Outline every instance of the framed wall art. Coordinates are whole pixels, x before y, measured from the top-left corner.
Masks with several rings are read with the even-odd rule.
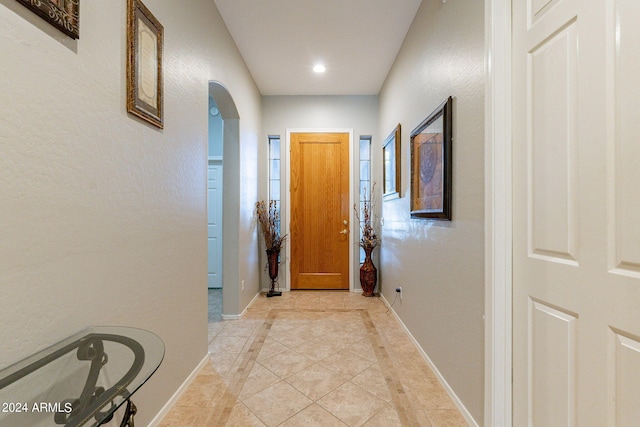
[[[452,132],[453,98],[449,97],[411,132],[411,189],[410,212],[412,218],[427,218],[445,220],[451,220],[452,182]]]
[[[52,25],[73,39],[79,39],[79,4],[80,0],[16,0],[37,14]]]
[[[162,67],[163,45],[163,27],[159,22],[140,0],[128,0],[127,27],[127,111],[132,114],[158,127],[163,129],[163,80]]]
[[[401,126],[399,123],[394,130],[388,136],[383,143],[383,200],[388,200],[400,197],[401,169],[401,157],[400,153],[401,137]]]

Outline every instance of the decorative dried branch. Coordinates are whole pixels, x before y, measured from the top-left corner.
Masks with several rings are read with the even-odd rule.
[[[370,197],[367,199],[366,188],[363,195],[362,212],[357,208],[357,204],[354,204],[355,215],[360,224],[362,235],[359,241],[359,246],[366,250],[373,250],[381,243],[381,239],[377,235],[373,226],[373,218],[374,200],[373,195],[375,192],[375,183],[373,183]]]
[[[270,199],[268,209],[264,201],[260,201],[256,203],[256,213],[264,239],[267,250],[280,250],[287,236],[280,236],[280,219],[279,210],[277,207],[277,201]]]

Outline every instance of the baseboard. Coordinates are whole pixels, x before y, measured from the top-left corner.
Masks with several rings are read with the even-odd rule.
[[[158,426],[177,402],[182,395],[204,367],[205,367],[209,360],[209,353],[204,358],[192,372],[168,401],[159,412],[148,425],[150,427],[154,427]]]
[[[479,427],[478,423],[473,418],[467,409],[463,404],[450,386],[431,360],[427,354],[409,330],[393,308],[381,293],[380,296],[386,306],[388,307],[409,337],[412,342],[420,354],[429,366],[456,406],[470,426],[475,427]]]
[[[223,320],[237,320],[241,319],[244,315],[246,315],[247,311],[255,302],[259,297],[261,292],[258,292],[253,298],[250,302],[240,314],[235,315],[221,314],[222,321]]]

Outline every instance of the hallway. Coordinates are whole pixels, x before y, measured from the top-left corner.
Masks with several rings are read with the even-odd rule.
[[[378,298],[365,298],[358,294],[343,292],[289,292],[278,298],[259,297],[241,320],[209,322],[209,361],[161,423],[162,427],[209,426],[441,426],[464,426],[468,425],[393,315]]]

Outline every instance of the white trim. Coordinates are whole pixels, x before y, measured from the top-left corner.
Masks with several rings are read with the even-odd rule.
[[[159,426],[162,421],[177,402],[189,386],[194,380],[200,372],[206,365],[211,357],[207,354],[198,365],[186,379],[162,408],[152,420],[149,424],[149,427],[154,427]]]
[[[414,337],[385,297],[381,293],[381,298],[383,302],[391,312],[395,318],[399,323],[419,353],[429,366],[447,393],[470,426],[475,427],[479,427],[479,425],[473,418],[470,413],[446,381],[443,375],[439,371],[427,354]]]
[[[245,316],[248,310],[255,302],[260,296],[261,292],[259,291],[252,299],[242,312],[243,313],[233,315],[225,314],[221,314],[222,321],[223,320],[238,320]]]
[[[511,93],[511,0],[490,0],[485,3],[485,59],[486,63],[485,100],[485,408],[484,425],[495,427],[511,427],[512,421],[512,224]]]
[[[290,235],[290,137],[291,133],[349,133],[349,167],[350,171],[349,178],[349,234],[351,242],[349,246],[349,290],[354,292],[354,276],[355,272],[354,263],[354,246],[356,243],[353,226],[355,218],[354,210],[351,208],[354,203],[354,174],[357,169],[359,174],[359,168],[355,167],[353,129],[349,128],[287,128],[285,140],[281,142],[281,166],[286,165],[285,170],[284,185],[285,191],[281,193],[281,201],[283,206],[286,206],[284,212],[281,212],[281,223],[284,223],[283,232],[285,234]],[[285,275],[285,281],[284,290],[290,291],[290,283],[289,279],[291,266],[290,261],[291,256],[290,249],[290,245],[285,244],[285,260],[286,264],[284,269]]]

